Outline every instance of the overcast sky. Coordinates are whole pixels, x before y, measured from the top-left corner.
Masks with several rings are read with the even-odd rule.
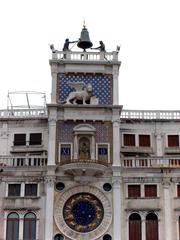
[[[120,104],[124,105],[124,109],[180,109],[180,0],[110,0],[112,1],[101,0],[97,1],[73,0],[0,0],[0,80],[1,84],[0,91],[0,108],[6,108],[7,104],[7,95],[8,91],[38,91],[46,93],[48,102],[50,101],[51,83],[50,67],[48,62],[51,57],[51,52],[49,48],[49,44],[53,43],[57,49],[61,50],[66,36],[71,40],[79,39],[84,19],[94,46],[98,46],[99,40],[103,40],[106,46],[107,51],[115,50],[117,45],[121,45],[119,58],[122,63],[120,70],[119,81]]]

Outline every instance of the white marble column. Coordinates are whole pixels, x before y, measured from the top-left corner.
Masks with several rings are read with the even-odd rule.
[[[142,240],[146,240],[146,221],[145,216],[141,216],[142,219],[141,220],[142,236]]]
[[[120,166],[120,120],[116,120],[114,121],[113,122],[113,166]]]
[[[92,135],[91,140],[91,158],[94,162],[95,158],[95,140],[94,135]]]
[[[165,180],[162,184],[163,184],[163,188],[164,192],[163,196],[164,198],[164,240],[172,240],[172,228],[171,223],[172,219],[171,212],[171,205],[170,188],[169,190],[170,186],[170,182]]]
[[[51,72],[52,82],[51,80],[52,84],[51,89],[52,89],[51,96],[51,103],[54,104],[57,102],[57,71],[58,73],[57,67],[57,63],[51,63]]]
[[[24,222],[23,224],[24,215],[26,214],[20,213],[19,214],[19,219],[20,217],[19,226],[19,239],[23,239],[23,226]]]
[[[119,179],[115,179],[113,183],[113,239],[117,240],[121,240],[121,228],[122,230],[121,221],[122,216],[121,209],[121,205],[122,203],[121,198],[122,200],[121,193],[121,180]]]
[[[56,111],[55,109],[51,109],[50,111],[49,124],[49,131],[48,148],[48,165],[55,165],[56,153]]]
[[[74,151],[73,160],[77,160],[78,158],[78,139],[77,134],[75,134],[74,139]]]
[[[53,221],[54,199],[54,187],[55,177],[53,176],[48,176],[45,178],[46,190],[46,202],[45,219],[45,240],[52,240],[53,238]]]
[[[119,70],[119,66],[117,65],[113,65],[113,105],[119,105],[119,86],[118,82]]]

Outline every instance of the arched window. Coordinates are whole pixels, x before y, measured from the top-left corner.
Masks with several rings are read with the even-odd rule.
[[[7,218],[7,225],[6,240],[18,240],[19,236],[19,215],[16,213],[10,213]]]
[[[141,240],[141,218],[139,214],[135,213],[134,213],[130,215],[129,218],[129,240]]]
[[[146,217],[146,240],[158,240],[158,220],[157,215],[153,213],[149,213]]]
[[[24,230],[23,239],[26,240],[35,240],[36,238],[36,215],[33,213],[27,213],[24,217]]]

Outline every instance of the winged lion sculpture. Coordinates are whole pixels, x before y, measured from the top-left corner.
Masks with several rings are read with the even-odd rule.
[[[88,104],[85,102],[89,101],[92,95],[92,86],[89,82],[87,85],[83,82],[68,82],[68,85],[71,87],[75,89],[75,91],[69,93],[69,94],[65,102],[67,104],[78,104],[78,101],[82,101],[83,106],[84,105]]]

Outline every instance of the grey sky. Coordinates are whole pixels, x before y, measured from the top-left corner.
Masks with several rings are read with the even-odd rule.
[[[51,55],[48,43],[54,43],[56,48],[61,49],[65,38],[68,37],[72,40],[78,39],[82,28],[84,18],[92,41],[94,46],[98,46],[99,40],[103,40],[106,45],[106,49],[110,51],[116,49],[116,45],[121,45],[120,58],[122,62],[119,79],[120,93],[120,104],[124,105],[124,109],[180,109],[180,96],[179,91],[180,73],[180,36],[179,32],[180,26],[180,0],[125,0],[97,1],[93,0],[89,1],[79,0],[74,1],[52,0],[0,0],[0,79],[1,83],[0,92],[0,108],[6,108],[7,100],[6,96],[8,91],[37,91],[46,92],[48,102],[50,98],[51,84],[50,68],[48,61]]]

